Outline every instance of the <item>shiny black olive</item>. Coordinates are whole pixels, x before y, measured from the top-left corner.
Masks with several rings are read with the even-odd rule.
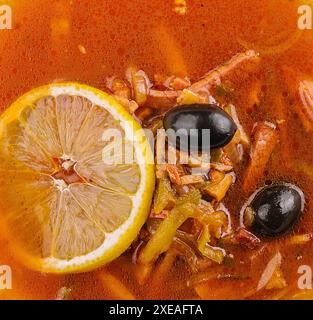
[[[290,184],[281,183],[265,187],[256,194],[249,206],[254,214],[252,226],[252,231],[256,234],[263,236],[272,237],[285,233],[290,230],[298,220],[302,214],[304,209],[304,196],[302,191],[297,187]]]
[[[210,151],[211,149],[220,148],[228,144],[232,139],[237,129],[236,125],[231,117],[224,111],[216,105],[212,104],[194,104],[190,105],[185,105],[173,108],[164,115],[163,123],[165,130],[172,129],[171,132],[167,132],[168,139],[170,143],[176,144],[177,148],[184,151]]]

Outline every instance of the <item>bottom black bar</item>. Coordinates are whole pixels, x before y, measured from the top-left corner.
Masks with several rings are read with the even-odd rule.
[[[92,319],[115,319],[119,318],[130,319],[140,319],[169,318],[182,319],[194,317],[196,319],[208,319],[212,317],[221,317],[238,315],[251,317],[255,315],[268,317],[269,313],[272,316],[282,316],[282,310],[288,312],[289,307],[291,311],[298,310],[304,311],[305,307],[311,308],[311,303],[302,301],[196,301],[141,301],[136,301],[0,301],[0,306],[1,314],[9,314],[10,318],[16,314],[24,317],[29,316],[33,318],[43,319],[47,315],[49,318],[62,319],[66,316],[83,318]]]

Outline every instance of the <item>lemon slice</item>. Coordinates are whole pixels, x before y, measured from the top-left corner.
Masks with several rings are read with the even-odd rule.
[[[33,90],[20,98],[7,109],[0,119],[0,217],[6,227],[7,235],[14,250],[29,267],[45,272],[58,273],[80,272],[90,270],[113,260],[125,251],[136,237],[147,217],[151,202],[154,185],[154,172],[152,152],[140,126],[112,97],[92,87],[75,83],[61,83],[44,86]],[[112,140],[103,137],[111,129],[120,134],[120,153],[112,152]],[[131,153],[134,160],[130,161],[124,156]],[[117,155],[122,162],[113,161]],[[107,162],[105,157],[110,155],[112,159]]]

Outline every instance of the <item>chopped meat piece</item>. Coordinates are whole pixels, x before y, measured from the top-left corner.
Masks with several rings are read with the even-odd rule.
[[[248,248],[251,249],[255,249],[261,242],[261,240],[253,234],[247,230],[243,228],[240,228],[236,233],[235,238],[239,243],[244,245]]]

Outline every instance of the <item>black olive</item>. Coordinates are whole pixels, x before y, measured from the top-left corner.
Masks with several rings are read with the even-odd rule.
[[[212,104],[194,104],[190,105],[185,105],[173,108],[165,114],[163,121],[164,128],[167,130],[172,128],[172,132],[167,132],[168,139],[170,143],[176,144],[178,148],[184,151],[210,151],[211,149],[220,148],[228,144],[232,139],[237,129],[236,125],[231,117],[224,111],[216,105]],[[204,129],[210,129],[209,138],[208,135],[208,130]]]
[[[264,187],[262,190],[258,191],[249,205],[254,214],[252,226],[252,231],[257,234],[262,236],[273,237],[285,233],[291,229],[298,220],[302,214],[304,209],[304,196],[302,191],[297,187],[291,184],[283,183],[282,183]]]

